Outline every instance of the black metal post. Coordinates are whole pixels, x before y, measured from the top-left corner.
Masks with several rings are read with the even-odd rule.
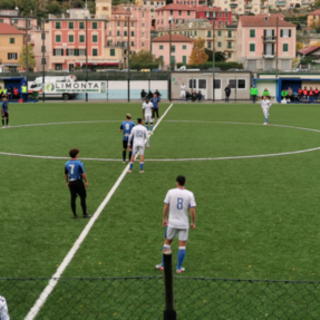
[[[87,15],[85,19],[86,25],[86,40],[85,38],[86,42],[86,82],[88,82],[88,40],[89,42],[88,37],[88,19]],[[86,92],[86,102],[88,102],[88,92]]]
[[[215,14],[213,11],[213,17],[212,24],[213,24],[212,28],[213,36],[212,35],[213,43],[212,48],[213,54],[212,58],[213,62],[213,104],[215,101]]]
[[[170,93],[170,97],[169,99],[171,103],[172,99],[172,67],[171,63],[172,45],[172,17],[170,17],[169,20],[169,58],[170,76],[170,81],[169,79],[170,86],[170,90],[169,95]]]
[[[278,35],[279,29],[279,19],[277,16],[276,21],[276,51],[277,49],[276,54],[276,76],[278,79],[279,72],[278,68],[278,64],[279,56],[278,58],[279,46],[279,33]]]
[[[43,27],[42,34],[42,99],[44,103],[45,101],[45,66],[46,62],[45,57],[45,50],[46,52],[45,41],[46,36],[45,33],[45,18],[43,18],[43,24],[42,22]]]
[[[26,16],[25,21],[25,29],[26,45],[26,81],[27,83],[26,83],[28,89],[28,72],[29,71],[28,68],[28,32],[27,25],[28,19]],[[28,94],[28,90],[27,88],[27,96]]]
[[[130,102],[130,16],[127,17],[128,23],[128,28],[127,26],[128,34],[128,47],[127,58],[128,62],[127,60],[128,72],[128,102]]]
[[[108,86],[109,83],[108,78],[108,72],[107,75],[107,103],[108,101],[108,89],[109,91]]]
[[[151,88],[150,87],[150,72],[148,75],[148,92],[149,92]]]
[[[235,103],[237,100],[237,84],[238,86],[237,81],[237,77],[235,77]]]
[[[176,320],[176,312],[174,306],[174,297],[173,276],[172,255],[172,250],[170,249],[166,249],[163,251],[164,269],[164,273],[165,295],[165,303],[164,320]]]

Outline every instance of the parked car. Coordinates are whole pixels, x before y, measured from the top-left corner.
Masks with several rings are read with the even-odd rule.
[[[150,72],[152,70],[148,69],[141,69],[140,72]]]
[[[97,72],[117,72],[120,70],[116,69],[98,69]]]
[[[292,73],[296,73],[300,71],[300,69],[298,68],[291,68],[293,69],[284,70],[284,72]]]

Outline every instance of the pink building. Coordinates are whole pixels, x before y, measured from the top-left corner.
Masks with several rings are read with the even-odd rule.
[[[76,18],[62,18],[50,17],[48,30],[49,32],[49,38],[47,42],[47,49],[50,53],[49,64],[49,70],[72,70],[77,66],[81,66],[85,65],[86,57],[86,49],[88,49],[88,66],[103,64],[108,66],[108,62],[104,61],[105,53],[105,42],[106,20],[93,18],[90,15],[88,10],[84,9],[79,9],[79,13]]]
[[[106,43],[107,46],[112,46],[110,45],[121,47],[125,49],[128,47],[128,41],[130,41],[130,52],[137,52],[143,49],[150,50],[150,38],[151,24],[150,11],[142,7],[132,6],[127,8],[123,7],[116,7],[112,8],[112,16],[109,20],[107,24]]]
[[[286,21],[281,16],[265,15],[260,15],[256,16],[242,16],[240,19],[237,30],[237,54],[238,62],[243,63],[245,69],[253,70],[260,69],[266,70],[272,68],[276,68],[277,64],[276,62],[278,56],[278,68],[282,70],[291,68],[293,59],[295,58],[296,50],[296,26]],[[278,28],[277,25],[277,18],[278,20]]]
[[[27,30],[29,30],[33,29],[37,27],[37,19],[35,18],[29,18],[21,17],[19,13],[19,10],[0,10],[0,23],[4,23],[12,25],[14,27],[19,30],[25,30],[27,24]]]
[[[182,63],[188,63],[192,50],[194,40],[183,35],[171,35],[171,64]],[[165,66],[169,67],[170,65],[169,60],[170,62],[170,54],[169,50],[170,42],[170,35],[165,35],[160,37],[159,37],[152,40],[152,52],[157,58],[161,58]]]
[[[156,10],[156,30],[166,28],[169,26],[169,17],[172,18],[173,24],[185,23],[189,19],[197,19],[204,18],[209,19],[212,25],[212,19],[215,14],[215,18],[216,26],[224,26],[231,25],[232,19],[232,13],[221,11],[218,7],[212,8],[207,6],[179,4],[172,3]],[[188,2],[190,3],[195,1],[182,1],[184,2]]]

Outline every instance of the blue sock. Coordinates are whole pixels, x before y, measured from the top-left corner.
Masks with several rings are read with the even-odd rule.
[[[180,270],[185,257],[186,251],[186,247],[179,247],[178,256],[178,260],[177,269]]]
[[[144,162],[140,162],[140,170],[143,170],[144,164]]]
[[[149,132],[149,125],[147,123],[146,128]]]
[[[171,248],[171,246],[169,245],[164,245],[163,248],[163,252],[166,248],[167,249]],[[163,253],[162,251],[162,261],[161,265],[164,266],[163,257]]]
[[[265,122],[268,123],[268,118],[265,118]]]
[[[132,162],[130,162],[130,170],[132,170],[133,166],[134,163]]]
[[[151,125],[151,133],[153,130],[153,125]]]

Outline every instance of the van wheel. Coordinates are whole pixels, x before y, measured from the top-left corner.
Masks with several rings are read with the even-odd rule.
[[[63,96],[63,100],[68,100],[69,99],[69,95],[67,94],[63,94],[62,98]]]

